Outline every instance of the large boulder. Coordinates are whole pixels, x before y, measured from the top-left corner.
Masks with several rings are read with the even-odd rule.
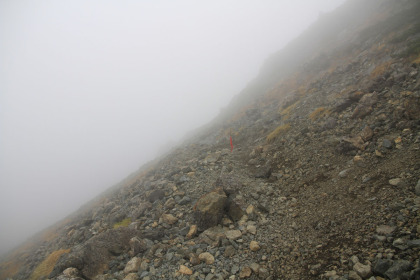
[[[147,197],[147,200],[151,203],[155,202],[155,201],[163,199],[165,197],[165,193],[164,191],[160,189],[157,189],[150,192]]]
[[[200,230],[204,230],[210,227],[216,226],[221,220],[224,214],[227,201],[227,197],[225,193],[222,188],[217,188],[211,192],[202,196],[197,202],[194,207],[194,217],[196,221],[197,225]]]
[[[110,260],[113,256],[121,254],[129,249],[129,242],[131,238],[139,235],[138,231],[134,229],[126,227],[121,227],[117,229],[112,229],[105,232],[101,233],[85,242],[86,243],[74,247],[70,253],[62,256],[57,263],[49,276],[49,279],[55,277],[62,273],[66,268],[71,267],[77,268],[85,279],[92,279],[97,275],[101,274],[105,271]]]

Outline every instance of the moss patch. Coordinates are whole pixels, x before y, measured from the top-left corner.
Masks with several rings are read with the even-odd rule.
[[[114,224],[113,227],[115,229],[121,227],[126,227],[131,224],[131,218],[127,218],[119,222]]]

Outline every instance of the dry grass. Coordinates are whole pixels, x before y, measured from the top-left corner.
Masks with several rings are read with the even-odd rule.
[[[113,226],[114,229],[121,227],[126,227],[130,225],[132,221],[131,222],[131,218],[127,218],[123,220],[122,221],[115,224]]]
[[[280,114],[283,118],[285,120],[289,119],[290,116],[293,111],[296,107],[298,103],[298,101],[296,101],[296,102],[290,105],[286,108],[281,111]]]
[[[33,280],[42,279],[40,278],[46,277],[51,273],[54,267],[60,256],[66,253],[70,253],[70,249],[62,249],[53,252],[41,263],[36,267],[32,274],[30,279]]]
[[[320,107],[316,109],[309,115],[309,118],[313,121],[314,121],[321,118],[329,115],[330,113],[330,111],[324,107]]]
[[[268,143],[270,143],[274,141],[280,134],[285,132],[290,129],[290,124],[286,124],[279,126],[273,131],[268,135],[266,139]]]
[[[13,277],[19,271],[23,264],[17,260],[13,260],[2,263],[0,266],[0,279],[5,279]]]
[[[391,61],[387,61],[389,62],[385,62],[379,65],[371,72],[370,77],[372,79],[376,78],[381,75],[385,73],[389,68],[392,63]]]
[[[28,252],[34,249],[37,244],[34,240],[29,240],[24,243],[14,250],[8,254],[0,265],[0,279],[12,278],[15,274],[19,272],[20,268],[24,265],[24,259],[29,256]]]
[[[411,62],[413,63],[420,64],[420,54],[416,57],[418,58],[416,58]]]
[[[58,238],[58,233],[54,230],[46,230],[46,231],[42,233],[41,240],[48,242],[56,238],[57,236]]]

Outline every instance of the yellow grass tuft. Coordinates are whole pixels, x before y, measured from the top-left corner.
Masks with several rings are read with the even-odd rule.
[[[389,62],[385,62],[379,65],[371,72],[370,77],[373,79],[381,75],[387,71],[392,63],[391,61],[387,61]]]
[[[283,133],[290,129],[290,124],[285,124],[280,126],[279,126],[273,131],[268,135],[266,139],[268,143],[270,143],[274,141],[280,134],[281,133]]]
[[[66,253],[70,253],[70,249],[61,249],[51,253],[45,260],[36,267],[32,274],[30,279],[33,280],[42,279],[40,278],[46,277],[51,273],[54,267],[60,256]]]
[[[420,64],[420,54],[419,54],[416,59],[413,60],[412,63]]]
[[[284,120],[287,120],[290,116],[293,110],[296,108],[298,101],[296,101],[296,102],[290,105],[286,108],[281,111],[280,114],[282,116]]]
[[[113,227],[115,229],[121,227],[126,227],[130,225],[131,223],[131,218],[127,218],[125,219],[120,222],[114,224]]]
[[[10,261],[5,262],[1,264],[0,265],[0,279],[5,279],[13,277],[16,273],[18,273],[21,267],[22,267],[22,263],[17,260],[12,260]]]
[[[321,118],[330,114],[330,111],[328,110],[324,107],[320,107],[316,109],[309,115],[309,118],[313,121],[317,120],[317,119]]]

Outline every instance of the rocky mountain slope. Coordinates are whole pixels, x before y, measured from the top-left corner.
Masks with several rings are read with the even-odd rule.
[[[149,164],[60,223],[46,230],[13,252],[1,264],[1,279],[194,279],[420,279],[420,68],[420,4],[417,0],[353,1],[348,2],[336,11],[323,17],[290,45],[268,59],[259,76],[231,102],[216,120],[198,131],[173,151]],[[230,150],[229,137],[233,138],[234,150]]]

